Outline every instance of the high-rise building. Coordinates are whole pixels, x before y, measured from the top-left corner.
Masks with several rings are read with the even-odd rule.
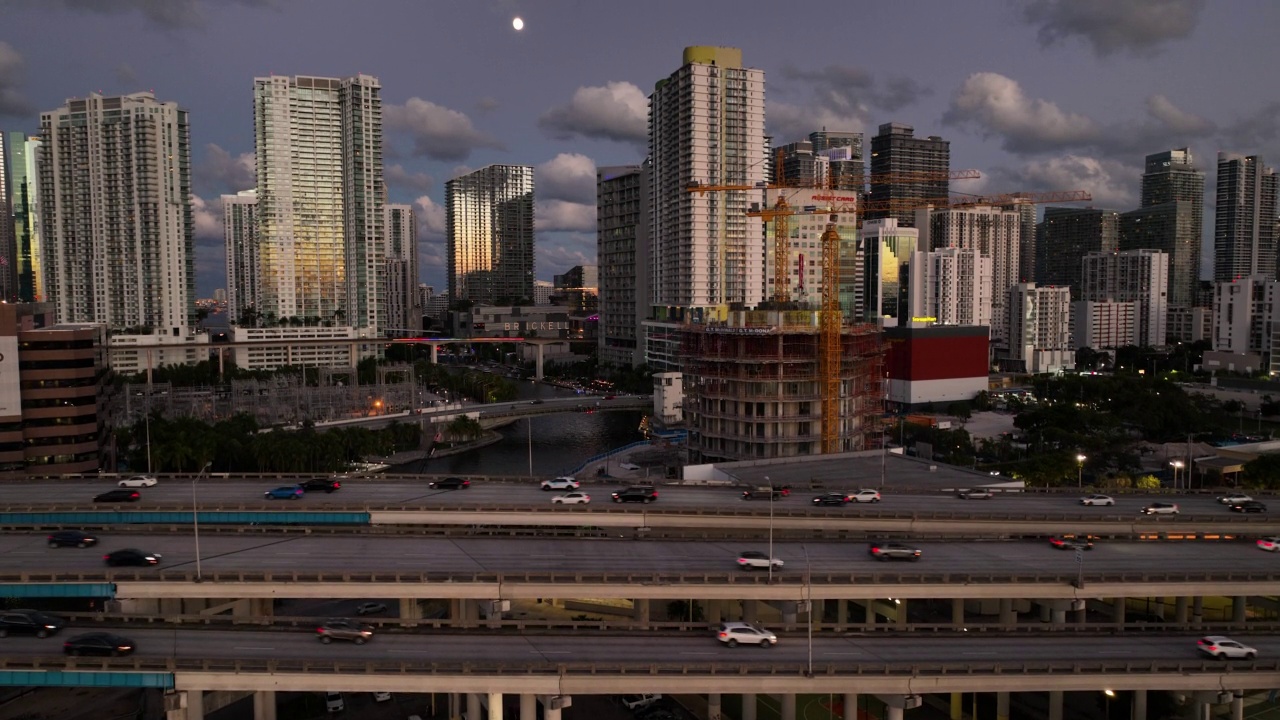
[[[703,322],[725,317],[730,305],[754,307],[763,299],[764,233],[758,220],[744,216],[751,202],[762,202],[761,193],[749,190],[689,192],[690,184],[757,186],[766,180],[764,71],[743,67],[739,48],[697,46],[684,49],[682,66],[654,87],[649,106],[649,154],[653,168],[649,263],[651,302],[650,320],[646,325],[646,360],[656,372],[679,370],[679,327],[684,321]]]
[[[1066,287],[1039,287],[1034,283],[1020,283],[1007,290],[1009,307],[1008,322],[1009,354],[1007,364],[1011,370],[1032,373],[1053,373],[1074,367],[1074,353],[1070,329],[1071,315],[1070,289]]]
[[[1008,204],[1000,206],[1002,210],[1017,212],[1020,218],[1019,245],[1019,260],[1018,277],[1020,282],[1029,282],[1034,280],[1037,260],[1037,210],[1032,198],[1017,192]]]
[[[383,226],[385,230],[386,244],[384,251],[385,263],[387,320],[384,330],[398,330],[416,334],[422,329],[422,307],[418,300],[419,261],[416,219],[411,205],[385,205]]]
[[[598,358],[602,365],[618,367],[637,367],[644,364],[643,321],[649,311],[648,288],[649,169],[647,165],[597,167],[596,185],[597,231],[597,253],[599,288],[599,309]]]
[[[260,312],[275,319],[300,318],[379,330],[386,311],[383,272],[385,186],[383,179],[381,99],[379,80],[366,74],[346,78],[273,76],[255,79],[255,130],[260,256]]]
[[[469,300],[482,305],[509,305],[521,300],[534,300],[534,170],[531,166],[491,165],[448,181],[446,185],[448,292],[450,298]]]
[[[1200,278],[1205,176],[1195,165],[1188,148],[1180,148],[1146,156],[1145,172],[1142,179],[1141,208],[1121,214],[1119,222],[1119,250],[1151,249],[1165,252],[1170,258],[1168,297],[1170,307],[1189,307],[1198,304],[1197,295]]]
[[[18,295],[17,266],[17,240],[15,214],[15,207],[22,201],[17,196],[16,183],[13,170],[19,167],[25,170],[25,163],[16,156],[20,152],[25,155],[25,136],[21,133],[0,131],[0,299],[7,301],[16,299]]]
[[[1142,304],[1136,302],[1078,300],[1071,303],[1071,320],[1072,348],[1110,349],[1127,347],[1141,344],[1139,337],[1139,316]]]
[[[227,315],[231,323],[256,327],[261,310],[259,275],[259,244],[258,240],[257,195],[256,188],[235,194],[222,196],[224,237],[226,251]]]
[[[13,226],[14,260],[12,271],[17,281],[17,300],[25,303],[45,300],[44,275],[42,260],[40,205],[37,161],[42,143],[41,137],[28,137],[19,132],[0,133],[0,173],[8,172],[6,183]]]
[[[190,140],[188,114],[175,103],[157,101],[151,92],[109,97],[93,94],[41,115],[42,143],[38,165],[43,254],[46,261],[46,288],[61,323],[101,323],[116,329],[147,327],[166,336],[185,336],[195,323]]]
[[[829,226],[839,234],[837,267],[839,272],[837,294],[840,308],[845,320],[860,320],[864,314],[862,286],[863,269],[859,263],[857,219],[853,211],[858,199],[856,191],[827,190],[812,188],[779,188],[766,191],[765,200],[769,207],[775,207],[780,194],[792,208],[826,205],[851,211],[814,214],[798,213],[790,217],[787,224],[789,261],[784,273],[787,279],[787,295],[790,301],[815,308],[821,305],[825,281],[823,266],[823,235]],[[761,294],[768,299],[779,297],[773,285],[776,279],[774,250],[776,223],[770,221],[766,226],[765,269]]]
[[[1019,259],[1022,225],[1021,214],[1015,210],[1007,210],[988,205],[975,205],[966,207],[935,210],[918,210],[915,226],[920,233],[919,248],[928,251],[951,247],[977,250],[985,257],[991,259],[991,326],[993,346],[1004,347],[1008,322],[1007,305],[1010,289],[1019,283],[1020,264]]]
[[[1219,152],[1217,169],[1214,262],[1214,281],[1229,282],[1237,278],[1258,275],[1275,278],[1277,266],[1277,176],[1272,168],[1265,167],[1260,157]]]
[[[914,228],[899,228],[894,218],[865,222],[859,234],[863,249],[864,268],[862,290],[866,321],[879,323],[885,326],[906,326],[911,319],[907,311],[908,277],[908,265],[912,254],[918,250],[918,230]]]
[[[1165,252],[1152,250],[1133,250],[1117,252],[1089,252],[1081,261],[1082,279],[1076,297],[1086,301],[1138,302],[1136,343],[1143,346],[1157,349],[1166,345],[1168,306],[1168,290],[1169,258]]]
[[[949,181],[945,179],[922,181],[915,180],[884,182],[890,175],[920,173],[947,173],[950,169],[949,142],[937,136],[914,138],[914,127],[899,123],[887,123],[879,126],[878,134],[871,138],[870,174],[877,179],[869,188],[869,199],[874,203],[886,203],[892,201],[914,201],[922,199],[948,198]],[[896,218],[900,227],[916,227],[916,214],[908,207],[894,210],[874,210],[866,213],[867,219]]]
[[[1255,275],[1242,277],[1214,284],[1215,295],[1213,304],[1212,345],[1214,351],[1236,354],[1270,354],[1275,332],[1273,328],[1280,319],[1280,282],[1269,276]]]
[[[779,147],[771,153],[773,184],[792,188],[820,188],[853,192],[862,192],[864,177],[862,148],[864,139],[861,133],[829,132],[824,130],[811,133],[808,140],[794,142]]]
[[[990,327],[992,321],[992,260],[975,249],[950,247],[931,251],[912,252],[909,264],[909,321],[899,323],[904,326],[914,322],[926,325],[957,325]]]
[[[1089,253],[1110,253],[1118,250],[1119,236],[1119,212],[1090,208],[1045,207],[1043,220],[1037,228],[1036,268],[1033,277],[1038,285],[1068,286],[1071,290],[1073,299],[1086,299],[1095,300],[1100,298],[1084,298],[1080,293],[1082,278],[1082,258]]]

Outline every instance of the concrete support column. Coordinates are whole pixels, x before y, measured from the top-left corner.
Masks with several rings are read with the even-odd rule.
[[[1126,621],[1126,613],[1127,599],[1124,597],[1115,597],[1112,602],[1112,618],[1114,623],[1118,626],[1123,626]]]
[[[1066,625],[1066,609],[1055,609],[1052,610],[1052,623],[1058,625]]]
[[[886,707],[886,720],[903,720],[903,708],[890,705]]]
[[[1180,596],[1175,599],[1175,614],[1174,621],[1180,625],[1185,625],[1188,620],[1188,597],[1184,596]]]
[[[999,622],[1003,625],[1015,625],[1017,622],[1017,616],[1013,606],[1013,600],[1010,598],[1003,598],[999,600]]]
[[[951,602],[951,624],[962,627],[965,623],[965,613],[964,600],[961,598],[953,598]]]
[[[251,605],[251,615],[259,617],[274,617],[274,600],[271,598],[253,598]]]
[[[1212,720],[1212,703],[1203,702],[1197,704],[1197,716],[1198,720]]]
[[[1192,598],[1192,623],[1194,627],[1199,628],[1203,622],[1203,612],[1204,600],[1202,596],[1197,596]]]
[[[562,710],[558,708],[554,709],[551,708],[548,703],[544,702],[543,705],[543,716],[544,720],[561,720],[561,716]]]
[[[707,712],[708,720],[719,720],[722,714],[721,697],[720,693],[709,693],[707,697]]]
[[[1039,606],[1040,622],[1047,624],[1052,622],[1053,616],[1052,608],[1048,604],[1040,603]]]
[[[1232,700],[1230,704],[1231,716],[1232,720],[1243,720],[1244,704],[1244,695],[1243,691],[1236,690],[1233,694]]]
[[[1133,703],[1131,720],[1146,720],[1147,710],[1147,691],[1142,689],[1133,691]]]
[[[481,711],[480,696],[475,693],[466,693],[466,716],[467,720],[483,720]]]
[[[632,616],[634,621],[642,627],[648,627],[651,618],[650,611],[649,599],[636,599],[632,601],[633,603],[633,609]]]
[[[836,600],[836,622],[840,629],[844,630],[848,623],[848,600]]]
[[[1075,622],[1078,624],[1082,624],[1087,622],[1087,600],[1081,600],[1079,605],[1075,612]]]
[[[434,343],[429,345],[430,351],[430,364],[438,364],[438,353],[439,345]]]
[[[952,692],[950,695],[950,709],[949,716],[950,720],[962,720],[963,716],[963,704],[964,694],[959,692]]]
[[[798,607],[796,601],[783,601],[782,606],[782,615],[783,625],[792,626],[797,623],[797,617]]]
[[[826,601],[821,598],[816,600],[810,600],[809,620],[816,625],[824,623],[826,615]]]
[[[896,604],[896,622],[901,627],[905,627],[908,622],[908,601],[905,599],[899,599]]]
[[[254,716],[255,720],[276,720],[277,715],[276,710],[276,691],[258,691],[253,694]]]
[[[1009,720],[1010,693],[1006,691],[1004,692],[997,692],[996,696],[997,702],[996,716],[997,720]]]
[[[417,626],[417,620],[422,619],[422,613],[420,601],[415,598],[401,598],[399,601],[399,615],[402,626]]]
[[[536,349],[536,355],[535,380],[540,381],[544,378],[544,348],[543,344],[539,343],[535,345]]]
[[[722,609],[725,603],[720,600],[709,600],[705,602],[707,622],[712,623],[718,623],[722,621]]]
[[[1048,716],[1049,720],[1063,720],[1063,691],[1059,690],[1051,690],[1048,694]]]
[[[787,693],[782,696],[781,711],[781,720],[796,720],[797,698],[795,694],[791,693]]]
[[[192,690],[190,691],[179,691],[175,693],[165,695],[165,720],[203,720],[204,715],[202,690]]]
[[[744,621],[750,623],[756,622],[758,617],[758,607],[759,601],[753,600],[742,600],[742,613]]]
[[[1247,596],[1234,596],[1232,602],[1232,623],[1244,623],[1246,620]]]
[[[520,695],[520,716],[519,720],[536,720],[538,699],[536,695],[526,693]]]
[[[448,717],[452,720],[458,720],[463,712],[462,707],[462,702],[460,693],[452,692],[448,694]]]
[[[877,619],[876,606],[878,601],[872,599],[864,600],[865,618],[865,624],[870,625],[874,625]]]
[[[743,693],[742,700],[741,720],[757,720],[757,713],[758,701],[756,693]]]
[[[488,702],[488,716],[489,720],[503,720],[503,694],[499,692],[490,692]]]
[[[858,693],[845,693],[843,700],[843,720],[859,720],[858,708],[859,698]]]

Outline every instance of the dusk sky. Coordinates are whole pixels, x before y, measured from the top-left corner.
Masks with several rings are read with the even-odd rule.
[[[0,0],[0,129],[38,132],[38,114],[93,92],[114,95],[147,90],[190,111],[197,215],[197,297],[226,286],[219,195],[253,187],[253,78],[266,75],[377,76],[383,88],[386,178],[390,202],[414,203],[419,216],[423,281],[444,289],[444,182],[457,174],[494,163],[534,165],[537,203],[536,278],[547,280],[577,264],[595,264],[594,167],[638,163],[646,154],[646,99],[655,82],[677,69],[689,44],[741,47],[745,64],[766,71],[766,129],[780,145],[822,128],[874,134],[879,123],[897,121],[951,141],[952,169],[980,169],[984,179],[953,183],[954,191],[1088,190],[1097,206],[1121,211],[1136,208],[1143,155],[1188,145],[1207,174],[1206,253],[1211,249],[1213,184],[1218,150],[1261,155],[1269,166],[1280,165],[1280,4],[1272,0],[789,0],[638,0]]]

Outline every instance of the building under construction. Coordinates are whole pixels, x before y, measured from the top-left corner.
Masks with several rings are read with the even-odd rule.
[[[884,349],[878,328],[871,324],[840,327],[840,355],[837,363],[823,363],[821,313],[815,310],[755,310],[730,312],[725,322],[688,326],[682,331],[681,347],[684,394],[683,408],[689,433],[688,448],[692,463],[805,456],[866,449],[868,434],[874,437],[883,406]],[[833,428],[824,427],[823,399],[830,393],[838,404]]]

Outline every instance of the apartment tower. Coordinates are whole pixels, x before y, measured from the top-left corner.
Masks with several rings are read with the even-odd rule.
[[[649,309],[648,282],[649,169],[647,165],[598,167],[596,176],[597,248],[599,291],[598,358],[602,365],[624,368],[641,366],[644,362],[643,321]]]
[[[870,187],[868,196],[871,202],[884,204],[892,202],[906,203],[923,199],[948,198],[950,182],[946,179],[922,181],[909,180],[897,181],[890,177],[896,174],[909,176],[914,173],[947,173],[950,169],[949,142],[937,136],[915,138],[913,126],[897,123],[887,123],[879,126],[878,134],[871,138],[870,174],[875,180]],[[866,219],[897,218],[900,227],[916,227],[916,215],[911,207],[867,211]]]
[[[1110,253],[1118,250],[1119,236],[1119,213],[1102,209],[1088,208],[1045,207],[1043,220],[1037,227],[1037,247],[1035,253],[1036,266],[1033,278],[1038,285],[1068,286],[1074,300],[1081,299],[1082,259],[1089,253]]]
[[[235,194],[222,196],[224,237],[226,251],[227,315],[231,322],[239,325],[256,326],[261,311],[259,275],[258,204],[256,188]]]
[[[43,141],[38,137],[28,137],[22,132],[0,132],[0,182],[6,186],[0,194],[7,197],[12,224],[13,260],[11,268],[16,284],[17,301],[30,302],[44,299],[43,275],[41,255],[37,158]],[[0,229],[0,237],[6,233]]]
[[[509,305],[524,300],[535,300],[534,283],[534,170],[531,166],[491,165],[446,182],[446,199],[448,294],[451,299],[463,299],[484,305]]]
[[[1009,290],[1019,284],[1022,217],[1020,212],[987,205],[976,205],[962,208],[936,210],[918,210],[916,226],[920,234],[919,248],[928,251],[946,248],[974,249],[991,261],[991,337],[993,346],[1007,347],[1008,307]]]
[[[383,253],[385,260],[387,319],[384,329],[399,335],[410,333],[415,336],[422,330],[422,309],[418,299],[418,285],[419,263],[416,219],[411,205],[385,205],[383,226],[385,230],[386,243]]]
[[[273,76],[255,79],[255,134],[260,254],[261,313],[278,320],[294,317],[380,330],[386,311],[383,271],[385,186],[383,180],[381,99],[379,80],[366,74],[346,78]]]
[[[1198,304],[1197,297],[1200,281],[1205,175],[1195,165],[1190,151],[1184,147],[1146,156],[1141,193],[1141,207],[1119,215],[1119,250],[1151,249],[1163,252],[1169,257],[1168,300],[1170,307],[1188,308]]]
[[[101,323],[115,329],[147,327],[160,334],[182,337],[194,324],[193,216],[191,202],[191,164],[188,113],[175,103],[158,101],[150,92],[111,97],[93,94],[41,115],[42,142],[38,179],[47,293],[56,304],[59,323]]]
[[[1218,156],[1214,253],[1214,282],[1230,282],[1243,277],[1259,275],[1275,279],[1277,267],[1277,176],[1273,169],[1265,167],[1260,157],[1220,152]]]
[[[1160,250],[1132,250],[1117,252],[1088,252],[1081,261],[1082,279],[1078,292],[1072,296],[1085,301],[1138,302],[1137,343],[1146,347],[1157,348],[1165,346],[1167,333],[1169,256]]]

